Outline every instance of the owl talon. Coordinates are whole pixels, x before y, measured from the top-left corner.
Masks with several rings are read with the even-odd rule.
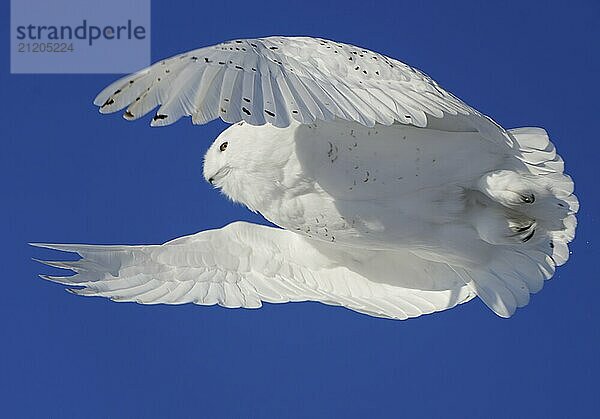
[[[533,204],[535,201],[535,195],[532,193],[529,194],[521,195],[521,201],[527,204]]]

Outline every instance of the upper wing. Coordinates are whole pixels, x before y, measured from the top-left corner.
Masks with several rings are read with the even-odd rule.
[[[314,242],[288,231],[248,223],[236,222],[221,229],[205,231],[160,245],[146,246],[38,245],[42,247],[78,253],[83,258],[74,262],[42,262],[52,266],[73,270],[77,275],[62,277],[42,276],[46,279],[66,285],[84,287],[71,290],[76,294],[107,297],[117,301],[134,301],[145,304],[163,303],[168,304],[194,303],[204,305],[218,304],[227,307],[259,308],[262,301],[274,303],[311,300],[333,305],[341,305],[356,311],[380,317],[403,319],[446,309],[470,300],[474,295],[446,265],[426,261],[407,252],[395,253],[342,250],[324,243]]]
[[[169,125],[183,116],[192,116],[194,123],[202,124],[220,117],[226,122],[233,123],[243,120],[254,125],[270,123],[278,127],[288,126],[293,119],[304,124],[320,120],[344,119],[371,126],[377,123],[389,125],[396,121],[421,127],[428,126],[428,117],[463,116],[469,121],[474,117],[476,125],[489,122],[474,110],[440,87],[425,74],[401,62],[362,48],[322,39],[305,37],[271,37],[256,39],[236,40],[195,50],[164,60],[115,82],[103,90],[94,101],[102,113],[116,112],[128,106],[124,115],[126,119],[137,119],[161,104],[152,121],[152,125]],[[451,125],[465,126],[464,118],[451,118]]]

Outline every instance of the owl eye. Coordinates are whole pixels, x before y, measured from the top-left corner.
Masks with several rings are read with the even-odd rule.
[[[219,148],[221,152],[225,151],[228,145],[228,142],[223,142],[220,146]]]

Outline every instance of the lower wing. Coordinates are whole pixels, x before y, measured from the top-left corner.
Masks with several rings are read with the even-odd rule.
[[[74,287],[69,290],[78,295],[107,297],[114,301],[132,301],[144,304],[180,304],[219,305],[231,308],[260,308],[263,302],[276,303],[307,301],[316,301],[331,305],[338,305],[373,316],[396,319],[405,319],[447,309],[470,300],[475,295],[447,265],[424,260],[408,252],[376,252],[342,247],[309,240],[289,231],[236,221],[220,229],[206,231],[173,240],[162,245],[128,246],[111,246],[52,244],[32,244],[39,247],[77,253],[82,257],[77,261],[40,261],[50,266],[72,270],[77,274],[70,276],[41,276],[47,280]]]

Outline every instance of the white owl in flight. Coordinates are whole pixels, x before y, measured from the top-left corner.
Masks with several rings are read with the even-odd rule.
[[[263,302],[318,301],[379,317],[405,319],[450,308],[478,297],[499,316],[508,317],[525,304],[569,257],[568,244],[574,237],[578,205],[571,178],[563,172],[564,164],[543,129],[530,127],[507,130],[447,92],[422,72],[401,62],[366,49],[322,39],[303,37],[273,37],[231,41],[177,55],[119,80],[100,92],[95,101],[103,114],[123,110],[126,120],[139,119],[160,105],[151,121],[154,126],[168,125],[187,115],[200,125],[220,117],[232,125],[221,133],[205,155],[204,178],[230,198],[261,214],[282,229],[240,222],[181,238],[159,245],[133,246],[37,245],[80,254],[80,261],[43,263],[76,272],[74,276],[44,278],[73,287],[76,294],[143,303],[219,305],[230,307],[259,308]]]

